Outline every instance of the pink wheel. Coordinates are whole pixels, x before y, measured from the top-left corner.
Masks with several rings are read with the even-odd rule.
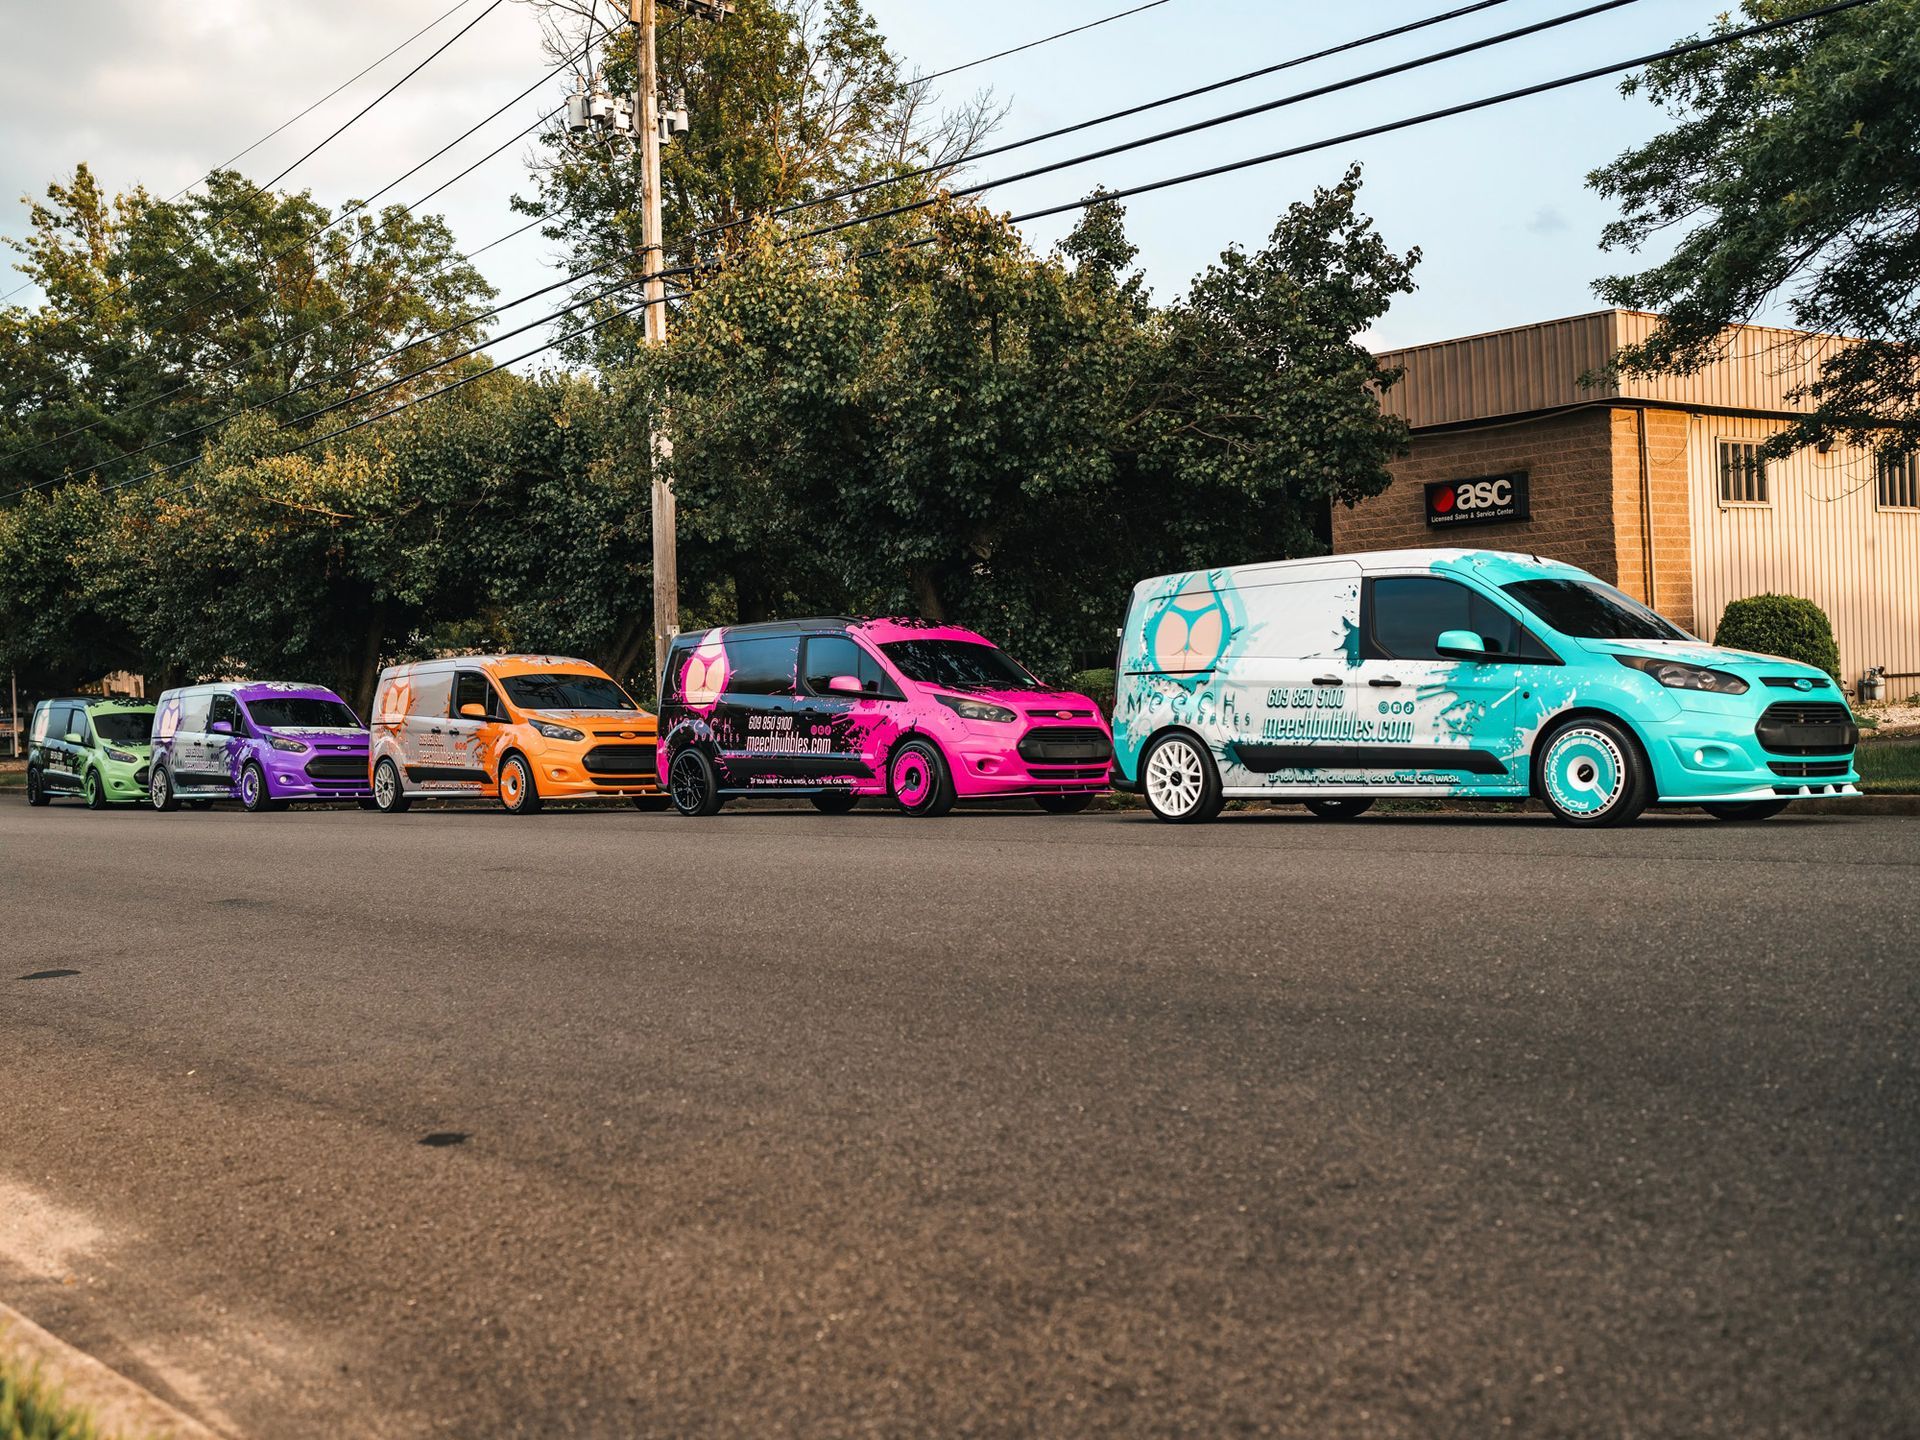
[[[913,740],[902,745],[894,754],[888,770],[889,786],[896,803],[910,816],[938,816],[949,812],[954,801],[953,785],[945,761],[936,748],[925,741]]]

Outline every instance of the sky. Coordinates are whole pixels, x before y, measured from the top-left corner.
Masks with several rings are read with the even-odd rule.
[[[249,0],[0,0],[0,236],[25,233],[29,197],[86,160],[108,187],[173,195],[441,15],[427,34],[238,162],[255,180],[268,180],[485,8],[486,0],[316,0],[302,5]],[[1336,181],[1351,161],[1365,167],[1361,205],[1395,249],[1421,248],[1416,294],[1401,298],[1366,338],[1386,349],[1595,310],[1594,278],[1646,262],[1597,249],[1612,208],[1584,186],[1587,171],[1661,131],[1669,120],[1645,98],[1619,95],[1617,78],[1601,80],[1136,198],[1128,203],[1128,229],[1155,297],[1170,301],[1226,247],[1258,247],[1288,204]],[[958,105],[984,90],[1009,107],[995,140],[1008,140],[1203,84],[1455,7],[1464,0],[1167,0],[1130,16],[935,81],[941,100]],[[1611,11],[1424,69],[986,193],[987,204],[1014,213],[1327,137],[1647,53],[1707,29],[1729,0],[1636,0]],[[282,182],[333,206],[384,185],[539,78],[546,67],[533,0],[506,0],[398,91]],[[1592,0],[1508,0],[1470,16],[982,163],[974,178],[985,179],[1268,100],[1579,9]],[[865,0],[904,64],[924,75],[1126,9],[1140,0]],[[522,141],[431,201],[469,250],[524,223],[507,206],[511,193],[531,194]],[[557,77],[380,201],[411,203],[561,101],[565,88]],[[557,248],[533,231],[480,256],[477,265],[508,299],[560,275]],[[1073,223],[1070,215],[1025,227],[1036,247],[1050,247]],[[0,291],[22,283],[9,269]]]

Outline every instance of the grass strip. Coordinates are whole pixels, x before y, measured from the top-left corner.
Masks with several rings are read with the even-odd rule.
[[[0,1361],[0,1440],[102,1440],[100,1433],[86,1415],[62,1403],[58,1395],[35,1371],[16,1372]]]

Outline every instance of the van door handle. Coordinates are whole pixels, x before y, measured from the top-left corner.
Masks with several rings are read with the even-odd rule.
[[[1398,688],[1403,684],[1398,678],[1373,678],[1368,681],[1370,686],[1378,688]]]
[[[1312,683],[1316,686],[1338,686],[1343,684],[1342,678],[1331,676],[1313,677]]]

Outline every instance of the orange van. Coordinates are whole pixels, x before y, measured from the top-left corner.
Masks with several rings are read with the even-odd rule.
[[[369,765],[375,805],[385,813],[404,811],[413,798],[489,798],[514,814],[535,813],[546,799],[624,797],[640,809],[662,809],[669,803],[658,787],[655,763],[656,720],[600,668],[583,660],[550,656],[500,655],[459,657],[389,667],[382,671],[372,708]]]

